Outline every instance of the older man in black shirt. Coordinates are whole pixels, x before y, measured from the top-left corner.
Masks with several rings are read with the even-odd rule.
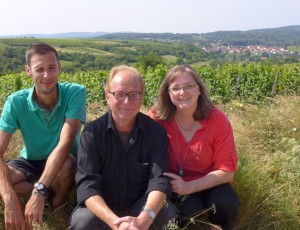
[[[105,95],[110,109],[105,115],[89,124],[82,133],[78,156],[78,170],[76,176],[78,205],[72,216],[70,229],[143,229],[161,229],[172,219],[176,219],[176,209],[170,202],[166,203],[166,198],[172,194],[169,181],[163,174],[167,169],[167,148],[168,142],[166,134],[163,128],[147,116],[139,112],[144,92],[144,85],[141,74],[134,68],[122,65],[112,69],[107,82]]]

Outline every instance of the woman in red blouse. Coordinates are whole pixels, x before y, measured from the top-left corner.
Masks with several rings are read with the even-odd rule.
[[[238,158],[231,125],[225,114],[215,106],[208,98],[208,91],[204,83],[196,71],[191,67],[187,65],[179,65],[172,68],[167,74],[161,86],[157,105],[149,111],[149,115],[163,126],[167,131],[169,142],[168,152],[169,156],[169,171],[164,174],[171,179],[172,190],[174,194],[173,201],[178,204],[178,210],[181,223],[187,218],[194,216],[205,209],[214,206],[216,211],[209,213],[210,221],[214,224],[221,226],[222,229],[232,229],[237,218],[239,207],[239,200],[231,184],[233,180],[234,174],[237,169],[237,162]]]

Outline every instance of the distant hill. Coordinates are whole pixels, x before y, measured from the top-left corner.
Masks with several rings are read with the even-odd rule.
[[[190,34],[170,33],[128,33],[119,32],[117,33],[107,33],[99,36],[98,38],[110,39],[123,40],[156,40],[175,41],[191,41],[200,38],[200,34],[194,33]]]
[[[201,36],[202,39],[207,41],[214,42],[219,42],[223,44],[244,46],[249,45],[274,45],[281,46],[296,45],[300,45],[300,24],[295,26],[290,26],[275,28],[259,29],[244,31],[221,31],[203,34]]]
[[[219,31],[215,32],[198,34],[196,33],[187,34],[159,33],[107,33],[99,36],[99,38],[109,39],[124,40],[154,40],[177,41],[191,41],[198,42],[205,46],[206,46],[212,43],[219,43],[225,45],[241,46],[254,45],[283,46],[300,45],[300,24],[295,26],[290,26],[275,28],[260,29],[244,31]]]
[[[257,45],[280,46],[284,47],[287,46],[300,46],[300,25],[296,25],[294,26],[290,26],[274,28],[258,29],[243,31],[221,31],[206,33],[192,33],[188,34],[174,33],[146,33],[124,32],[109,33],[105,32],[75,32],[51,34],[29,34],[14,36],[2,36],[1,38],[13,38],[17,37],[38,38],[95,38],[113,40],[146,40],[169,41],[189,41],[198,43],[202,46],[208,46],[212,43],[218,43],[224,45],[240,46]]]

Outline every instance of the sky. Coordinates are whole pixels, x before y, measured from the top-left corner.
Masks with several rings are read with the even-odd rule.
[[[31,34],[47,34],[73,32],[130,32],[153,33],[203,33],[219,31],[245,30],[256,29],[273,28],[292,25],[300,25],[300,0],[70,0],[69,0],[1,0],[0,5],[0,36]]]

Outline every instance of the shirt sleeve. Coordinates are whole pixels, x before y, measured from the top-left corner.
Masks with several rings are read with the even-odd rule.
[[[17,114],[10,97],[9,96],[5,103],[3,109],[0,120],[0,130],[13,134],[19,127],[17,116]]]
[[[217,125],[215,127],[217,131],[215,133],[216,136],[214,142],[214,151],[215,149],[214,157],[213,162],[214,160],[214,166],[212,166],[216,169],[220,169],[226,171],[236,171],[237,169],[237,163],[238,157],[234,139],[232,127],[227,117],[220,110],[218,114],[212,121]]]
[[[68,108],[66,112],[66,117],[69,118],[77,119],[83,122],[84,124],[86,121],[86,97],[87,99],[86,91],[85,87],[81,86],[82,87],[77,86],[73,86],[73,91],[74,91],[69,101]]]
[[[169,197],[171,196],[171,187],[169,179],[163,175],[163,173],[168,171],[168,156],[167,152],[168,144],[168,140],[166,132],[162,126],[158,125],[156,131],[151,138],[152,139],[151,160],[151,173],[147,191],[146,190],[146,194],[150,193],[151,191],[156,190],[163,192]]]
[[[78,204],[82,204],[88,198],[94,195],[98,195],[102,196],[101,183],[102,185],[102,176],[100,171],[100,167],[101,157],[97,150],[98,146],[96,145],[101,145],[101,140],[95,140],[95,136],[91,130],[84,130],[81,135],[77,157],[77,171],[75,176],[77,187],[77,200]]]

